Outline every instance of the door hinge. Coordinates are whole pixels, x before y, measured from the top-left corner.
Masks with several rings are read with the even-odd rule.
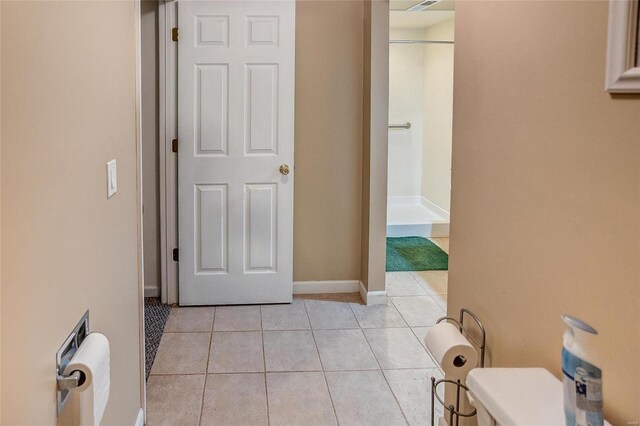
[[[177,42],[178,40],[179,32],[178,34],[178,29],[177,27],[173,27],[171,31],[172,41]]]
[[[172,252],[173,261],[179,261],[179,250],[178,248],[174,248]]]
[[[179,143],[178,139],[173,139],[172,142],[172,152],[177,153],[178,153],[178,147]]]

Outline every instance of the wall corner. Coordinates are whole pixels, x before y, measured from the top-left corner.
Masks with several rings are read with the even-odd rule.
[[[362,213],[361,256],[361,278],[363,285],[368,292],[384,291],[385,287],[387,171],[389,80],[389,0],[364,0],[364,22],[363,119]]]

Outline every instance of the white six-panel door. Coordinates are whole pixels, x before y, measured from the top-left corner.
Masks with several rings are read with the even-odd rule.
[[[291,302],[292,294],[294,95],[295,35],[295,1],[235,1],[178,1],[179,34],[178,49],[178,105],[179,151],[178,157],[179,239],[179,300],[181,305],[239,304]]]

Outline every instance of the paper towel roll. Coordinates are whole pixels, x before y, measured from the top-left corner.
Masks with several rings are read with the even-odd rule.
[[[447,378],[464,381],[469,371],[477,366],[478,354],[476,350],[466,338],[460,332],[458,328],[452,324],[446,322],[442,322],[429,329],[425,337],[425,343],[432,355],[441,367]]]
[[[84,373],[85,381],[78,387],[71,390],[79,394],[80,406],[80,426],[95,426],[99,425],[108,401],[110,386],[110,355],[109,342],[104,335],[97,333],[91,333],[85,339],[64,370],[64,374],[68,375],[75,371]]]

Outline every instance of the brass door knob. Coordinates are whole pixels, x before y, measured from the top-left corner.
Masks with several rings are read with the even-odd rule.
[[[280,173],[283,175],[288,175],[290,171],[290,169],[288,165],[284,164],[282,164],[279,168]]]

